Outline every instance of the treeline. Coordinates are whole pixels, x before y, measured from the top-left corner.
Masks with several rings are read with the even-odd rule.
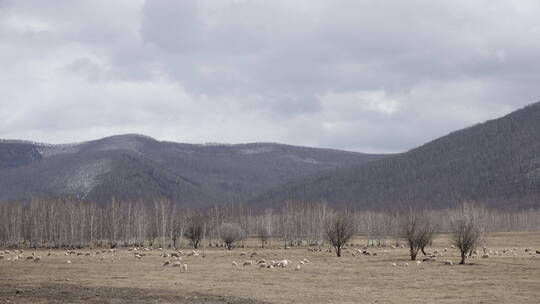
[[[335,215],[336,211],[323,202],[310,204],[304,203],[286,202],[280,210],[267,210],[261,214],[257,214],[242,204],[233,203],[214,205],[204,210],[196,210],[183,208],[168,199],[156,200],[150,203],[143,201],[112,201],[106,204],[91,203],[67,198],[60,199],[33,199],[29,204],[7,203],[0,204],[0,246],[64,247],[109,246],[140,246],[179,247],[189,244],[196,246],[204,240],[211,246],[224,246],[222,229],[233,224],[242,234],[242,238],[258,237],[263,245],[270,240],[277,240],[288,246],[303,244],[321,244],[324,239],[324,226],[326,219]],[[355,234],[365,236],[375,245],[393,242],[399,233],[403,210],[371,211],[347,210],[353,220]],[[484,225],[488,231],[540,231],[540,210],[527,210],[507,212],[484,208],[479,208]],[[452,221],[458,211],[454,209],[422,210],[431,218],[437,232],[450,232]]]

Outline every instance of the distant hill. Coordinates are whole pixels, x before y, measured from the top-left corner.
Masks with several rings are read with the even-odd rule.
[[[505,209],[540,207],[540,103],[535,103],[501,118],[485,122],[450,134],[407,152],[361,165],[350,166],[321,173],[292,182],[282,187],[278,187],[252,200],[252,204],[260,208],[278,205],[286,200],[309,201],[327,200],[330,204],[341,205],[352,205],[358,208],[392,208],[397,206],[418,205],[443,208],[464,200],[472,200],[482,202],[488,206]]]
[[[241,144],[237,145],[217,144],[198,145],[159,141],[143,135],[126,134],[75,144],[55,145],[17,141],[0,141],[0,201],[15,200],[27,200],[33,196],[42,197],[72,196],[83,199],[101,202],[109,200],[113,197],[120,200],[129,199],[139,199],[150,200],[163,197],[172,199],[188,206],[199,206],[216,202],[245,201],[291,180],[326,170],[360,164],[379,159],[385,155],[374,155],[326,149],[320,149],[268,143]]]

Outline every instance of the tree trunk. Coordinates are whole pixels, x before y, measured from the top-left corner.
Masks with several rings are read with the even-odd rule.
[[[467,252],[463,251],[461,253],[461,260],[459,264],[463,265],[464,263],[465,265],[466,254],[466,253]]]

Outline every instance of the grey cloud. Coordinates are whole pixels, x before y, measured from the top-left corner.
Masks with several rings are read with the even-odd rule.
[[[368,1],[178,1],[157,0],[153,1],[67,1],[55,2],[31,1],[3,1],[0,6],[0,66],[5,72],[0,77],[0,115],[3,119],[0,137],[18,137],[55,142],[70,141],[126,132],[138,132],[169,140],[211,142],[271,141],[368,151],[404,151],[454,130],[506,113],[539,99],[540,63],[537,59],[540,48],[540,5],[535,1],[406,1],[394,2]]]

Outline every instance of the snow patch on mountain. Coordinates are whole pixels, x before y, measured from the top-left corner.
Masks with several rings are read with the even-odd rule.
[[[80,198],[84,199],[99,182],[99,177],[107,173],[111,170],[111,159],[100,159],[90,163],[82,164],[76,167],[69,176],[65,176],[63,180],[57,180],[56,183],[64,184],[67,193],[75,195]]]

